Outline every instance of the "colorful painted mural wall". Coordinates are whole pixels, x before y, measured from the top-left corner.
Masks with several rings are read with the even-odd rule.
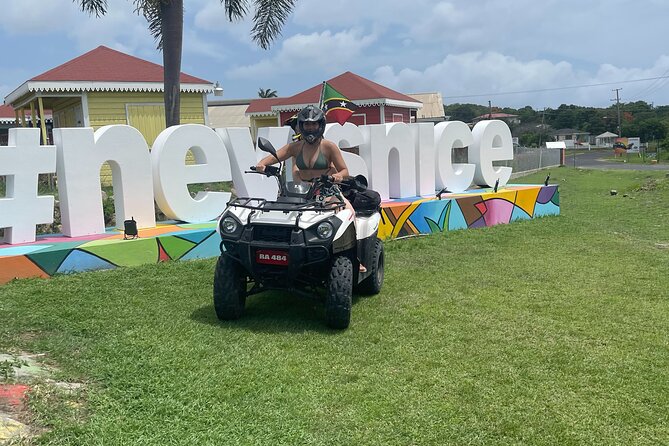
[[[173,260],[187,260],[213,257],[219,255],[220,239],[215,230],[215,222],[202,224],[188,224],[178,225],[170,224],[160,225],[153,229],[140,230],[140,238],[125,241],[121,232],[113,230],[104,235],[72,238],[57,236],[40,238],[38,242],[24,245],[0,246],[0,285],[16,278],[39,277],[46,278],[56,274],[62,274],[127,267]]]
[[[443,195],[441,200],[431,198],[413,201],[400,201],[385,203],[382,208],[382,221],[378,236],[384,239],[439,232],[451,230],[477,228],[512,222],[518,220],[525,220],[547,215],[559,215],[559,189],[556,185],[544,186],[507,185],[504,189],[494,192],[469,191],[465,193]]]
[[[162,224],[152,229],[140,230],[140,239],[124,240],[122,232],[112,230],[102,235],[72,238],[61,236],[49,236],[40,238],[37,242],[20,245],[0,245],[0,285],[16,278],[39,277],[46,278],[53,275],[134,266],[172,260],[189,260],[219,256],[220,239],[215,230],[215,222],[201,224]],[[386,202],[381,205],[382,220],[378,236],[387,239],[461,229],[470,229],[551,215],[560,215],[558,186],[521,185],[507,186],[495,193],[490,190],[471,190],[464,193],[443,195],[441,200],[435,198]]]

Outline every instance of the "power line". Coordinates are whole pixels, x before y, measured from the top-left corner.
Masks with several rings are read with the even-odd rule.
[[[645,87],[639,92],[635,95],[634,95],[630,101],[633,101],[642,97],[647,96],[663,88],[669,80],[669,69],[667,69],[662,75],[661,79],[655,80]]]
[[[664,75],[662,76],[622,81],[580,85],[550,88],[529,90],[493,93],[467,95],[447,96],[443,96],[444,99],[449,99],[468,98],[479,97],[496,96],[543,92],[550,91],[558,91],[563,90],[585,88],[620,84],[640,82],[669,78],[669,75]]]

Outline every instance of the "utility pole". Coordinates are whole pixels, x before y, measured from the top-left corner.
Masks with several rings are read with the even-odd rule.
[[[621,121],[620,108],[620,104],[619,91],[623,89],[621,88],[611,90],[616,92],[616,96],[615,101],[616,101],[617,109],[617,127],[618,137],[622,137],[621,132]],[[614,101],[614,99],[611,99],[611,101]]]
[[[488,101],[489,105],[489,118],[487,119],[492,119],[492,109],[491,102],[490,100]]]
[[[539,149],[541,149],[542,148],[544,127],[544,123],[546,107],[544,107],[542,113],[542,117],[540,130]]]

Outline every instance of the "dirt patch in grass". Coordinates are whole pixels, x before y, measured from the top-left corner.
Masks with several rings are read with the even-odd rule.
[[[56,421],[64,420],[81,424],[87,417],[84,400],[85,385],[78,383],[59,382],[50,378],[55,368],[43,365],[44,354],[18,353],[0,353],[0,445],[9,444],[30,444],[30,439],[49,431]],[[26,333],[26,336],[35,337],[36,333]]]

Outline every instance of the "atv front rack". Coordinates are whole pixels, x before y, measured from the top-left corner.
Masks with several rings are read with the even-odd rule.
[[[264,212],[275,211],[289,212],[294,211],[313,211],[317,212],[332,211],[336,211],[345,207],[345,203],[340,201],[339,202],[329,201],[312,201],[304,202],[304,200],[294,197],[280,197],[275,201],[269,201],[265,199],[244,197],[239,197],[228,202],[228,206],[240,207]]]

